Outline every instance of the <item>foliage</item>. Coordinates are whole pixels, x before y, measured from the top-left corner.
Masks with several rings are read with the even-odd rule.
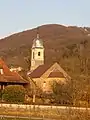
[[[55,103],[66,104],[71,104],[72,102],[72,92],[70,87],[70,83],[69,86],[67,83],[67,85],[59,83],[55,81],[52,87],[53,89],[53,94],[54,92],[53,96],[54,94]]]
[[[89,86],[90,82],[90,77],[88,76],[81,75],[77,76],[73,76],[73,79],[74,77],[72,84],[73,84],[72,88],[73,86],[73,100],[75,103],[74,102],[75,106],[78,102],[80,106],[83,106],[83,103],[87,103],[88,106],[90,106],[90,91],[89,93],[90,89],[90,84]]]
[[[2,90],[0,90],[0,101],[2,98]]]
[[[6,87],[5,88],[2,93],[3,93],[2,96],[2,97],[4,101],[17,103],[20,102],[24,102],[25,96],[25,94],[26,92],[24,87],[19,85],[9,85]]]
[[[77,45],[81,43],[80,42],[85,45],[90,38],[87,33],[90,32],[90,29],[86,28],[72,27],[67,27],[59,25],[46,25],[44,26],[40,26],[40,36],[43,38],[41,39],[48,42],[44,42],[45,50],[45,63],[50,63],[56,61],[60,62],[62,65],[61,60],[61,58],[66,56],[69,59],[71,56],[74,57],[74,53],[75,55],[77,49]],[[15,65],[19,64],[18,65],[23,67],[26,68],[28,67],[29,68],[30,63],[30,59],[29,57],[31,56],[29,52],[32,45],[32,40],[35,38],[36,34],[36,29],[32,29],[34,30],[30,30],[19,33],[16,34],[8,37],[4,40],[0,42],[0,56],[2,56],[7,59],[4,60],[9,64],[13,63]],[[85,29],[88,29],[88,31],[89,32],[85,33]],[[90,42],[89,41],[88,46],[90,46]],[[65,61],[63,59],[64,63],[65,65]],[[86,47],[89,49],[90,47]],[[13,62],[10,61],[12,60]]]

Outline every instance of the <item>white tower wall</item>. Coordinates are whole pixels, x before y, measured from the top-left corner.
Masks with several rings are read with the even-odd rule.
[[[33,42],[32,48],[31,51],[31,71],[32,71],[38,67],[39,66],[44,64],[44,47],[42,42],[39,38],[38,36]]]

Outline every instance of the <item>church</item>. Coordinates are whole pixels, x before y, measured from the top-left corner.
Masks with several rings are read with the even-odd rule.
[[[31,50],[31,64],[30,71],[28,73],[29,78],[32,82],[32,79],[34,83],[44,92],[46,92],[51,93],[52,91],[52,86],[54,82],[55,81],[56,81],[62,84],[67,84],[67,80],[68,82],[71,78],[58,63],[50,64],[45,64],[45,55],[44,57],[45,49],[43,43],[43,42],[40,38],[38,33],[37,36],[33,41],[32,47]]]

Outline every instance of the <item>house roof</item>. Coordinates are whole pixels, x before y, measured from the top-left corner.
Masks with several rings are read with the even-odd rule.
[[[0,58],[0,69],[4,70],[3,71],[2,75],[0,71],[0,82],[5,82],[16,83],[20,83],[24,84],[28,83],[28,81],[24,79],[16,72],[11,72],[10,70],[3,60]]]
[[[45,65],[41,65],[36,68],[33,72],[31,72],[29,76],[32,78],[38,78],[42,76],[51,66],[52,65],[48,65],[44,64]]]

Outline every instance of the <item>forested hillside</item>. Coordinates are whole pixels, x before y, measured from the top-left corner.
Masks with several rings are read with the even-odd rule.
[[[90,28],[85,28],[73,26],[68,26],[68,27],[60,25],[54,24],[49,24],[51,25],[47,25],[39,26],[39,30],[40,38],[43,40],[45,48],[45,63],[58,62],[59,62],[61,66],[70,71],[70,69],[74,69],[77,73],[77,67],[79,67],[80,63],[79,59],[77,58],[80,52],[79,50],[80,44],[85,45],[84,49],[88,51],[88,52],[84,53],[87,54],[88,58],[90,57],[89,52],[90,52],[89,48],[90,44]],[[30,51],[33,39],[35,38],[37,33],[37,28],[25,31],[18,33],[15,34],[0,40],[0,56],[4,56],[2,57],[4,58],[6,63],[11,66],[11,65],[18,66],[18,65],[24,67],[24,68],[28,68],[29,63],[26,62],[29,57],[30,60]]]

